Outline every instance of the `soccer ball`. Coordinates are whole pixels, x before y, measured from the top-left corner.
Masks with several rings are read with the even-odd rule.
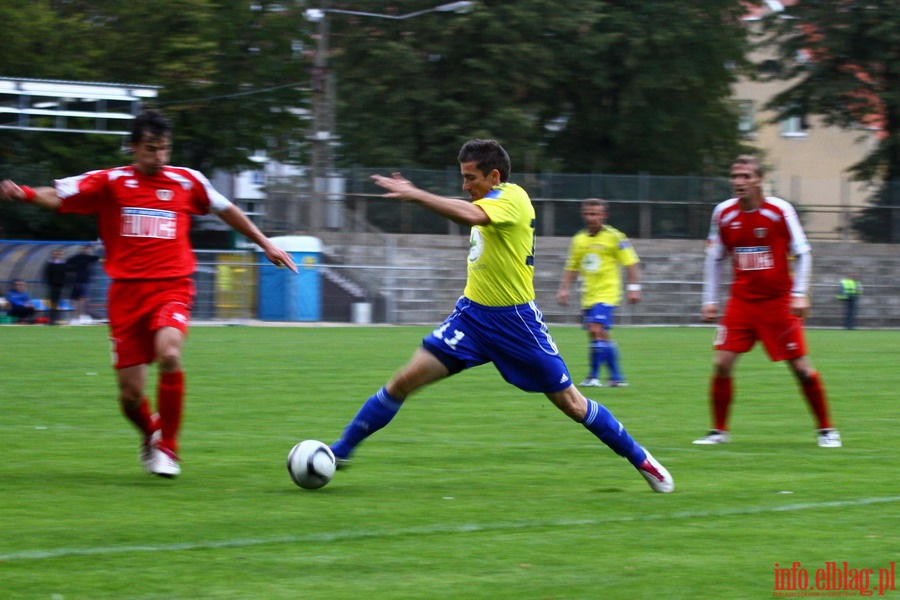
[[[297,444],[292,448],[287,457],[287,469],[295,484],[305,489],[318,489],[327,484],[333,477],[336,467],[335,457],[329,446],[319,441],[313,440],[306,440]]]

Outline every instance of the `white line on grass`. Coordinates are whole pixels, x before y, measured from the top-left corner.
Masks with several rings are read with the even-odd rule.
[[[900,496],[890,496],[815,503],[794,504],[771,507],[756,507],[729,509],[717,511],[689,511],[664,514],[642,514],[604,518],[544,521],[527,521],[481,524],[455,524],[376,531],[345,531],[283,536],[268,538],[249,538],[161,545],[117,546],[86,548],[60,548],[49,550],[33,550],[0,555],[0,562],[48,559],[75,556],[110,555],[115,554],[224,548],[234,548],[278,544],[323,543],[418,535],[451,534],[553,527],[582,526],[652,520],[672,520],[749,515],[776,512],[785,512],[900,502]]]

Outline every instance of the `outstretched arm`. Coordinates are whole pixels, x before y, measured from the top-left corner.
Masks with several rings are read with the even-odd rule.
[[[10,201],[29,202],[55,211],[60,205],[61,201],[57,195],[55,188],[47,186],[35,188],[31,188],[27,186],[21,186],[10,180],[4,180],[0,185],[0,198]]]
[[[372,180],[387,191],[384,197],[416,202],[422,206],[451,220],[456,223],[469,226],[490,224],[490,219],[484,210],[468,201],[457,198],[449,198],[436,195],[416,187],[413,183],[406,179],[399,173],[393,173],[391,177],[387,177],[380,175],[371,175]]]
[[[267,259],[278,267],[285,266],[297,273],[297,268],[289,253],[275,246],[257,227],[241,209],[233,205],[218,213],[219,218],[233,229],[254,242],[261,247]]]

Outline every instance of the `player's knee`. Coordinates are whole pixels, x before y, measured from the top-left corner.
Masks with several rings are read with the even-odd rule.
[[[168,348],[163,348],[158,352],[157,359],[159,370],[163,372],[174,372],[181,369],[181,355],[180,348],[166,347]]]
[[[123,410],[127,411],[137,409],[143,400],[143,391],[131,385],[124,385],[120,387],[119,402]]]
[[[806,384],[812,382],[815,378],[816,372],[813,368],[809,367],[807,368],[795,369],[795,374],[797,378],[801,384]]]

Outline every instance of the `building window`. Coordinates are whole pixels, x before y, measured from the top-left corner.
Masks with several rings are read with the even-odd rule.
[[[779,123],[782,137],[807,137],[809,128],[808,120],[806,115],[787,117]]]
[[[261,170],[255,170],[251,172],[251,184],[259,186],[265,185],[265,171]]]
[[[737,100],[738,124],[738,131],[741,136],[747,138],[755,136],[756,126],[755,108],[753,100]]]

